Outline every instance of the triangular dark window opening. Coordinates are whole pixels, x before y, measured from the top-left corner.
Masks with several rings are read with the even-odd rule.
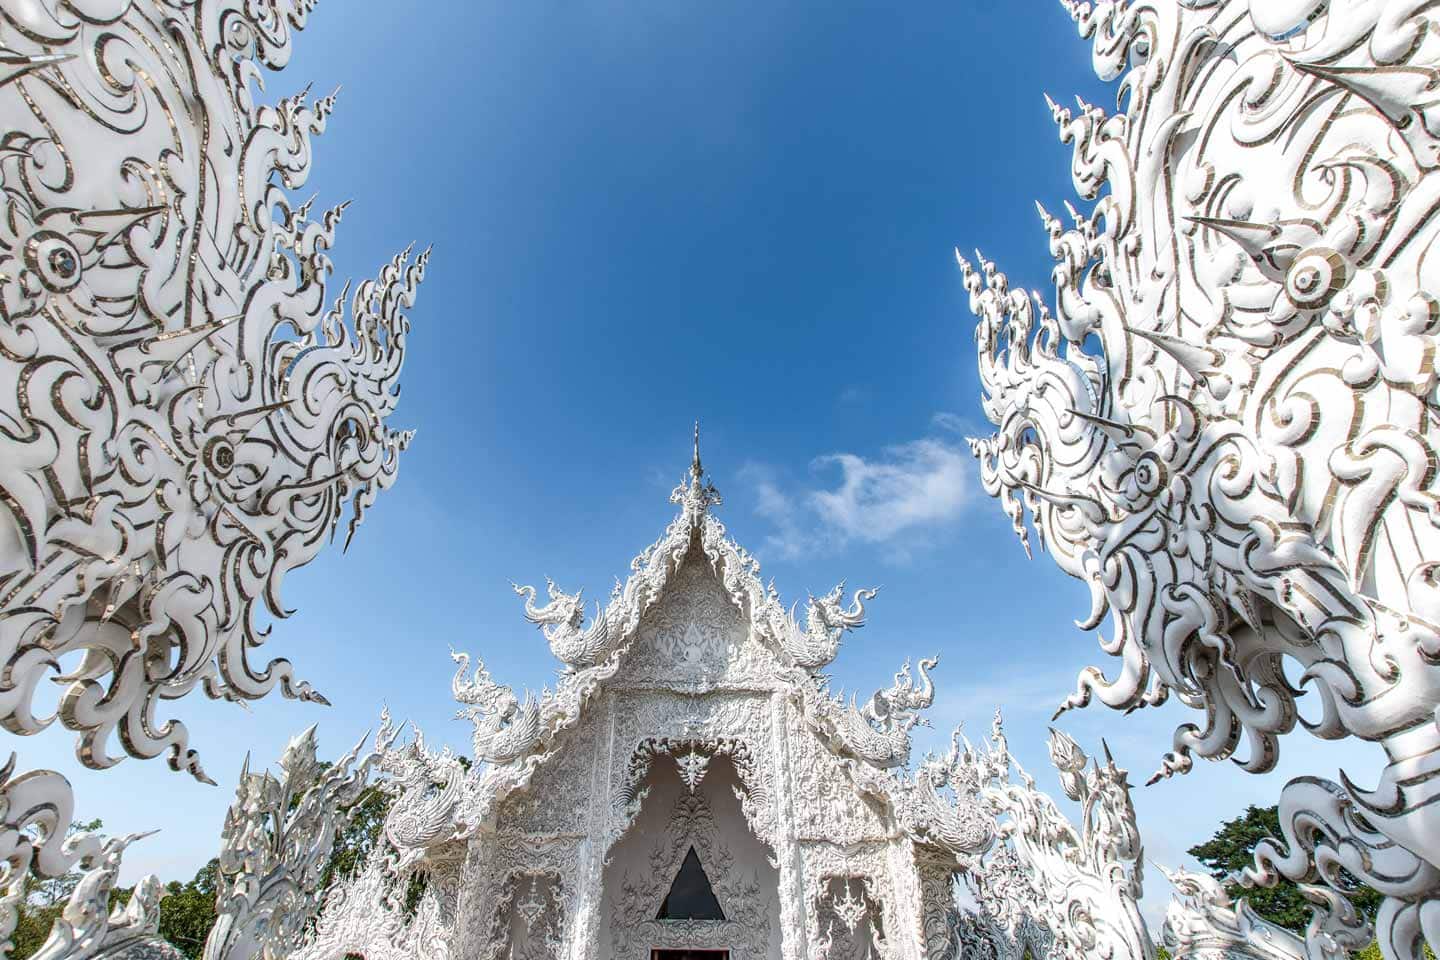
[[[663,900],[656,920],[717,920],[722,921],[726,919],[693,844],[689,849],[667,895]]]

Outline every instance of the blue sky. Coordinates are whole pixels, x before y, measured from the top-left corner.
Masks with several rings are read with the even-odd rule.
[[[1087,610],[1086,591],[1041,557],[1028,563],[999,509],[982,493],[963,435],[983,431],[972,327],[951,248],[980,248],[1022,285],[1047,290],[1050,262],[1033,204],[1070,198],[1069,149],[1058,142],[1042,93],[1113,103],[1058,2],[734,0],[430,0],[425,4],[331,0],[314,13],[290,67],[269,79],[268,97],[344,84],[307,188],[325,205],[353,198],[336,239],[337,277],[364,278],[411,239],[436,248],[416,309],[397,424],[419,429],[397,484],[369,515],[346,556],[335,551],[286,580],[286,601],[298,610],[265,650],[288,658],[335,703],[328,709],[269,699],[250,708],[192,700],[178,705],[218,789],[133,759],[100,776],[78,770],[60,733],[19,744],[24,765],[57,765],[76,780],[83,818],[100,813],[113,831],[165,828],[127,854],[129,870],[185,879],[212,854],[244,751],[273,763],[289,734],[318,721],[324,752],[335,756],[373,725],[382,702],[468,753],[466,725],[451,720],[449,646],[481,654],[498,680],[536,686],[550,679],[550,654],[508,585],[546,577],[599,599],[672,516],[666,495],[688,465],[691,421],[702,420],[704,461],[727,499],[721,515],[789,599],[848,580],[884,586],[868,626],[851,638],[833,672],[838,683],[868,691],[885,684],[903,657],[942,653],[934,732],[921,741],[939,748],[956,722],[983,737],[996,702],[1006,705],[1011,748],[1051,788],[1044,732],[1052,708],[1099,651],[1071,622]],[[1379,766],[1358,747],[1294,739],[1279,774],[1252,778],[1224,763],[1135,793],[1150,856],[1169,863],[1249,802],[1271,802],[1285,776],[1344,767],[1366,784]],[[1104,735],[1138,784],[1155,768],[1182,709],[1126,717],[1096,707],[1061,722],[1089,749]],[[1149,872],[1151,914],[1169,894],[1162,877]]]

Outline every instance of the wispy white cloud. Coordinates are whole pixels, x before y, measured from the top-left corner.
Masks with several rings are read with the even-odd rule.
[[[963,718],[966,712],[979,708],[985,715],[997,708],[1002,708],[1006,714],[1048,721],[1074,686],[1078,668],[1063,667],[1052,669],[1041,669],[1028,665],[999,676],[991,676],[978,679],[959,678],[943,687],[932,709],[931,717],[938,729],[950,729]]]
[[[968,454],[954,445],[937,439],[927,438],[887,449],[880,456],[870,460],[852,453],[831,454],[816,459],[815,466],[822,472],[838,467],[841,481],[836,488],[812,490],[807,495],[807,503],[820,515],[825,525],[844,541],[855,540],[871,543],[887,542],[907,531],[956,518],[967,499]]]
[[[942,411],[933,415],[930,422],[938,430],[963,436],[977,433],[972,424],[960,415],[952,412]]]
[[[775,468],[751,462],[742,471],[742,478],[751,483],[756,513],[773,523],[775,530],[767,539],[769,550],[791,559],[813,551],[838,549],[854,543],[882,546],[891,560],[904,561],[937,529],[956,520],[970,501],[970,454],[957,440],[949,437],[931,436],[885,448],[873,457],[844,451],[816,457],[810,464],[811,483],[786,485]]]
[[[741,467],[740,478],[750,485],[755,502],[754,512],[774,525],[775,531],[766,537],[765,544],[769,553],[782,559],[791,560],[797,559],[812,545],[810,534],[802,528],[801,512],[794,498],[783,489],[777,471],[765,464],[750,462]]]

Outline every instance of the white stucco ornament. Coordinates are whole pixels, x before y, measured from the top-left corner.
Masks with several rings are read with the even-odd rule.
[[[1261,773],[1274,767],[1282,737],[1302,725],[1321,738],[1359,737],[1377,745],[1375,769],[1333,779],[1307,775],[1288,784],[1279,802],[1283,836],[1261,846],[1247,881],[1267,885],[1283,876],[1310,886],[1319,912],[1305,943],[1312,958],[1365,947],[1372,931],[1343,899],[1347,873],[1387,894],[1374,930],[1387,957],[1411,959],[1440,936],[1440,577],[1436,345],[1440,324],[1433,210],[1440,142],[1433,83],[1440,61],[1440,21],[1430,3],[1269,0],[1149,3],[1065,0],[1103,78],[1120,82],[1121,111],[1050,104],[1063,141],[1072,144],[1074,186],[1094,207],[1062,220],[1040,211],[1055,263],[1056,307],[1012,287],[992,262],[959,260],[974,312],[984,410],[998,432],[972,442],[986,490],[1000,500],[1027,550],[1038,545],[1091,590],[1087,629],[1111,622],[1102,649],[1119,659],[1113,674],[1086,668],[1061,710],[1099,701],[1128,712],[1175,697],[1204,716],[1180,727],[1156,777],[1186,772],[1197,754]]]
[[[1172,956],[1208,960],[1293,960],[1306,956],[1306,942],[1290,931],[1260,917],[1244,900],[1234,901],[1215,878],[1183,870],[1167,871],[1161,869],[1177,893],[1168,907],[1162,931],[1164,944]],[[1335,953],[1336,960],[1348,957],[1349,953]]]
[[[313,136],[323,132],[336,98],[283,97],[272,107],[252,98],[262,68],[279,69],[289,60],[292,33],[307,23],[311,0],[208,1],[130,0],[78,5],[58,0],[3,0],[0,42],[14,68],[0,85],[5,144],[0,154],[0,383],[5,427],[0,442],[0,655],[9,681],[0,695],[0,722],[16,733],[34,733],[57,719],[78,733],[80,758],[95,768],[113,764],[112,738],[137,757],[168,755],[172,766],[204,776],[182,723],[156,718],[158,704],[200,687],[210,696],[249,701],[278,688],[290,697],[320,698],[283,660],[251,662],[265,637],[253,620],[257,604],[283,618],[283,574],[315,557],[351,504],[350,535],[394,474],[410,435],[389,429],[409,326],[405,316],[427,260],[398,257],[350,298],[328,299],[329,255],[344,205],[312,218],[310,202],[294,207],[287,192],[307,185]],[[49,676],[66,683],[57,717],[32,713],[33,690]]]
[[[15,734],[34,734],[57,722],[75,734],[77,754],[87,767],[107,768],[125,757],[166,757],[171,767],[208,781],[185,726],[165,706],[194,692],[238,702],[272,693],[324,702],[284,659],[265,657],[257,613],[283,619],[282,579],[322,550],[349,509],[347,541],[381,490],[391,485],[410,434],[391,429],[414,296],[428,257],[396,256],[374,279],[331,299],[329,252],[345,205],[317,214],[291,198],[310,178],[312,138],[324,131],[336,99],[301,91],[264,104],[254,96],[264,73],[287,64],[294,33],[305,26],[315,0],[0,0],[0,592],[0,726]],[[12,929],[14,896],[26,870],[50,877],[103,855],[101,841],[63,842],[75,806],[63,777],[42,771],[13,777],[14,761],[5,769],[0,830],[1,937]],[[58,710],[35,698],[58,683]]]

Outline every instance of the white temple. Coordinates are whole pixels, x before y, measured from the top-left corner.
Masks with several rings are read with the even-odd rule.
[[[841,587],[810,601],[803,626],[759,578],[759,566],[710,512],[721,499],[701,467],[698,439],[689,475],[671,494],[680,511],[659,539],[639,555],[592,625],[585,627],[580,598],[549,585],[549,603],[537,607],[534,588],[515,587],[561,664],[556,689],[519,698],[460,653],[452,692],[473,724],[475,765],[467,770],[450,752],[429,753],[420,734],[402,748],[387,716],[370,757],[395,799],[379,847],[355,876],[333,888],[298,950],[278,943],[266,954],[306,960],[433,958],[634,958],[638,960],[821,960],[1073,957],[1152,958],[1154,947],[1136,906],[1141,891],[1140,844],[1124,770],[1091,760],[1066,735],[1054,732],[1049,748],[1067,794],[1085,807],[1077,828],[1012,760],[997,718],[988,750],[978,751],[956,731],[950,753],[910,765],[910,732],[933,701],[932,658],[902,666],[890,685],[862,702],[830,692],[825,675],[846,632],[861,626],[873,590],[858,590],[845,607]],[[232,821],[264,822],[265,812],[241,796]]]
[[[411,831],[388,829],[389,839],[428,875],[445,918],[451,955],[474,957],[777,958],[802,955],[801,943],[825,943],[832,956],[924,957],[927,918],[946,914],[957,864],[953,850],[931,842],[911,810],[913,796],[892,773],[910,758],[909,732],[933,698],[929,659],[897,673],[894,684],[859,707],[829,695],[821,670],[835,658],[842,634],[864,623],[865,590],[842,610],[840,589],[810,602],[808,622],[801,626],[758,577],[758,565],[710,513],[720,496],[703,475],[697,447],[689,478],[671,496],[682,509],[658,541],[640,554],[596,622],[584,630],[581,600],[550,585],[550,602],[537,608],[533,588],[516,588],[561,664],[557,689],[521,702],[461,656],[453,691],[475,724],[474,755],[490,762],[474,778],[440,759],[453,789],[429,790],[435,776],[414,779],[429,824],[411,817]],[[327,911],[320,919],[321,934],[344,925]],[[977,849],[987,838],[982,827],[972,836]],[[345,952],[364,952],[368,944],[356,941]]]

